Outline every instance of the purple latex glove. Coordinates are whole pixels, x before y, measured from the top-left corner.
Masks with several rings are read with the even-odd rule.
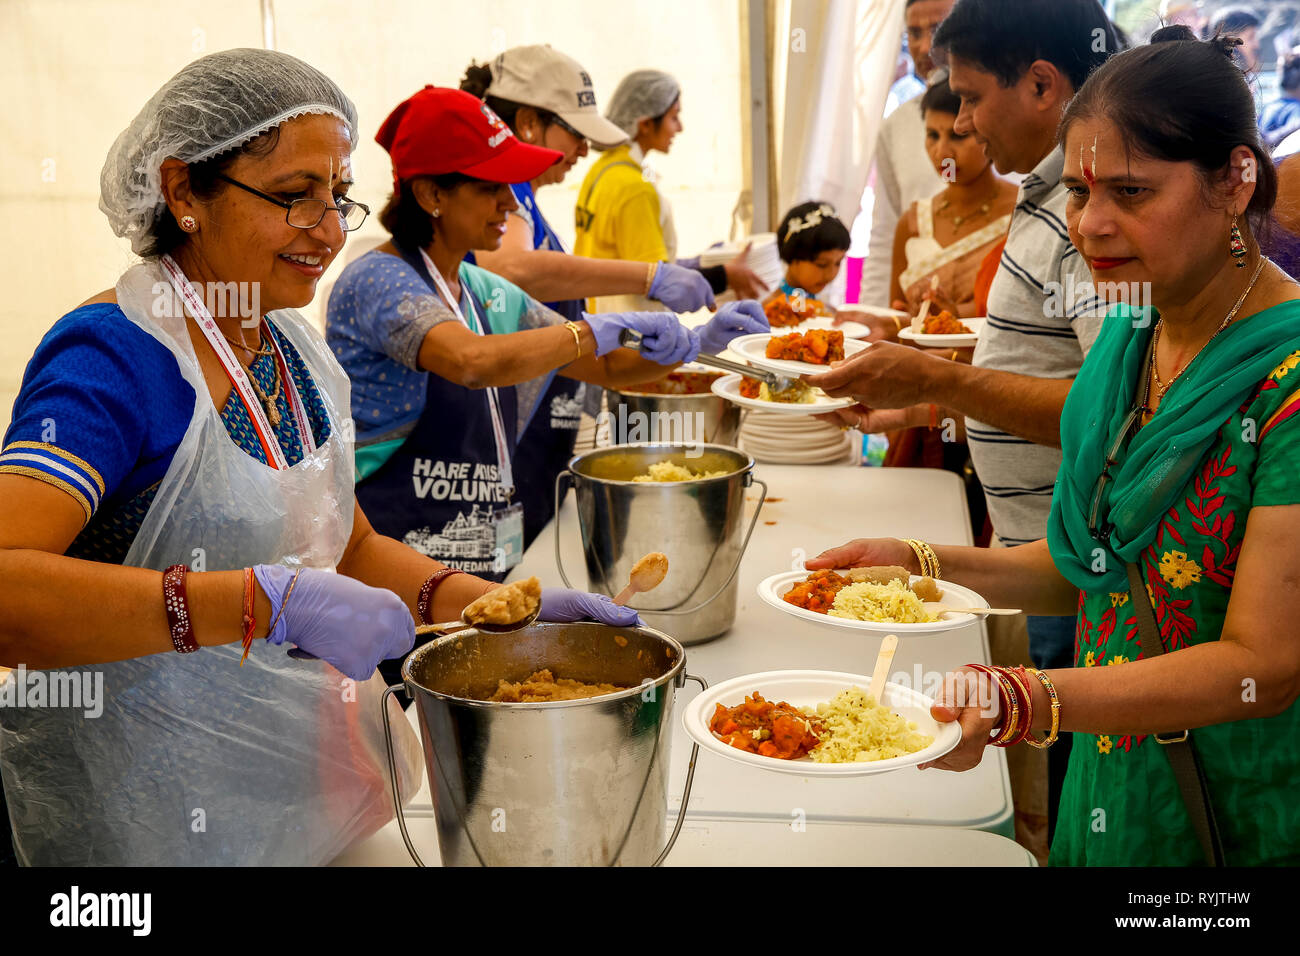
[[[619,335],[625,328],[635,331],[642,335],[641,354],[647,359],[661,365],[674,365],[690,361],[700,352],[698,335],[692,330],[684,328],[674,314],[667,312],[629,312],[621,313],[583,314],[597,341],[596,356],[602,356],[619,347]]]
[[[609,596],[562,588],[543,588],[539,616],[539,620],[553,622],[570,622],[591,619],[616,627],[642,626],[643,622],[635,610],[615,604]]]
[[[698,271],[671,263],[664,262],[659,264],[647,296],[659,301],[675,312],[693,312],[704,307],[714,308],[715,298],[708,281]]]
[[[256,579],[270,601],[274,630],[266,637],[269,643],[278,645],[288,641],[330,664],[354,680],[364,680],[372,676],[381,660],[403,657],[413,648],[415,637],[413,617],[403,601],[394,592],[369,586],[347,576],[311,568],[302,569],[286,603],[285,598],[296,571],[279,565],[260,565],[253,568]]]
[[[723,305],[704,327],[699,330],[700,351],[709,355],[716,355],[723,351],[733,338],[747,334],[770,333],[770,325],[762,307],[756,300],[748,299]]]

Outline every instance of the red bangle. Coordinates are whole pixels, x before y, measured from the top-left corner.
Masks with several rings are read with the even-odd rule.
[[[249,655],[256,625],[253,597],[254,593],[254,573],[252,568],[245,568],[245,577],[242,614],[241,621],[243,632],[243,652],[240,663],[241,668]]]
[[[194,637],[191,620],[187,604],[185,578],[189,568],[185,565],[173,565],[165,569],[163,577],[163,594],[170,635],[174,648],[179,653],[190,653],[200,649]]]
[[[992,729],[988,743],[994,743],[1003,736],[1006,723],[1012,712],[1011,704],[1004,681],[994,668],[982,664],[970,663],[965,666],[988,675],[993,679],[992,683],[999,696],[999,713],[1002,721]]]
[[[434,591],[446,578],[456,574],[466,573],[460,569],[448,568],[442,568],[434,573],[425,581],[420,590],[417,605],[418,616],[421,622],[426,625],[436,623],[430,619],[432,595]]]

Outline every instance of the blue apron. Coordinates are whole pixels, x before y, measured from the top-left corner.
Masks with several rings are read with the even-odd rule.
[[[405,441],[379,469],[356,485],[356,496],[375,531],[396,539],[444,564],[499,582],[521,557],[522,526],[518,494],[511,500],[500,480],[487,390],[468,389],[429,372],[423,411]],[[511,456],[516,449],[517,395],[513,386],[496,389]],[[402,256],[437,294],[435,285],[418,251],[401,250]],[[493,334],[483,307],[468,285],[461,283],[484,335]]]
[[[517,488],[516,500],[523,504],[524,544],[526,549],[538,536],[555,514],[554,490],[556,477],[565,470],[573,455],[583,408],[585,383],[551,373],[551,381],[540,397],[530,420],[518,440],[514,463]],[[533,223],[533,248],[566,252],[559,238],[549,227],[535,201],[531,185],[526,182],[512,185],[515,198]],[[584,300],[566,300],[544,305],[573,322],[583,321]]]

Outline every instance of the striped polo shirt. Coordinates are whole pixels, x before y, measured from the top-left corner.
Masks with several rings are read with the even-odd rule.
[[[1064,159],[1058,146],[1023,180],[1010,224],[1007,242],[988,296],[987,320],[972,359],[975,366],[1042,378],[1074,378],[1099,331],[1105,312],[1093,290],[1090,270],[1069,239],[1065,219],[1068,192],[1060,182]],[[1054,485],[1062,459],[1061,450],[1037,444],[971,418],[965,422],[972,461],[984,489],[994,533],[1008,546],[1044,538]]]

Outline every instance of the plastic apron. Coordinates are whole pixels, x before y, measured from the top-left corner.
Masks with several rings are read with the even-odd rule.
[[[501,478],[501,461],[495,441],[488,389],[470,389],[428,372],[424,408],[414,427],[391,457],[380,468],[356,485],[356,494],[374,530],[403,542],[414,549],[445,564],[491,580],[501,581],[522,556],[522,509]],[[508,458],[513,458],[517,441],[517,399],[515,387],[496,388]],[[493,334],[482,307],[468,286],[461,286],[475,311],[483,335]],[[437,294],[436,286],[418,251],[412,254],[402,254]]]
[[[587,388],[585,383],[554,374],[548,388],[543,391],[535,411],[519,439],[514,461],[518,499],[524,507],[524,548],[528,547],[541,533],[555,514],[554,488],[557,476],[566,469],[574,453]],[[526,210],[533,226],[533,248],[567,252],[558,236],[551,229],[536,204],[530,183],[519,183],[511,187],[519,204]],[[585,304],[582,299],[544,303],[569,321],[582,322]],[[595,398],[599,401],[600,389],[592,389]]]
[[[0,752],[20,861],[30,865],[314,865],[326,863],[355,840],[375,831],[393,817],[380,705],[383,682],[378,676],[356,685],[324,662],[288,659],[285,648],[258,641],[243,668],[239,641],[186,654],[168,653],[72,670],[103,675],[103,713],[91,719],[80,709],[0,708]],[[158,309],[159,292],[171,289],[158,262],[132,267],[117,284],[118,303],[126,316],[171,350],[196,395],[192,419],[124,564],[161,570],[175,562],[214,572],[264,563],[334,569],[350,536],[354,506],[347,378],[318,335],[294,310],[271,313],[276,329],[298,350],[320,393],[331,422],[331,436],[321,447],[288,470],[276,470],[253,459],[232,441],[209,395],[179,309]],[[397,755],[403,793],[415,792],[420,766],[418,743],[404,721],[397,720]]]

